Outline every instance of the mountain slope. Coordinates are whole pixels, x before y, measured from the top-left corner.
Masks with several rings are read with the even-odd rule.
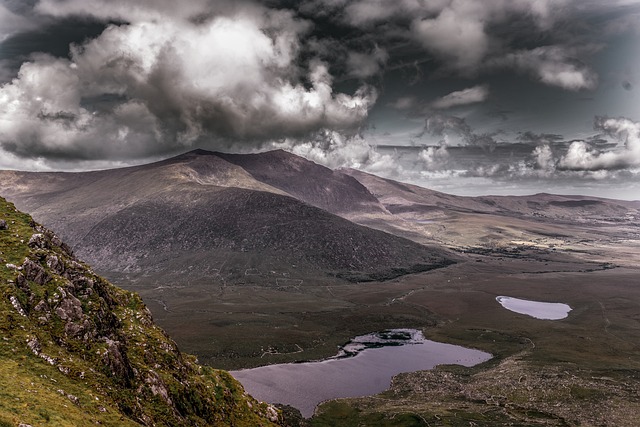
[[[263,260],[252,263],[252,268],[262,267],[269,260],[283,268],[296,264],[297,271],[314,270],[356,280],[391,277],[414,271],[423,271],[449,264],[450,260],[424,247],[409,241],[360,226],[290,198],[267,193],[228,188],[199,194],[186,185],[178,194],[134,204],[96,224],[77,247],[87,259],[110,271],[157,271],[171,264],[193,265],[192,273],[216,268],[230,252],[242,257],[258,253]],[[194,263],[187,260],[204,254],[208,256]],[[101,241],[109,245],[94,246]]]
[[[355,212],[368,212],[381,213],[386,212],[379,202],[362,184],[352,177],[339,171],[335,171],[295,155],[282,150],[277,150],[256,154],[235,154],[215,153],[218,157],[241,167],[253,176],[256,180],[279,189],[302,201],[330,212],[343,215]]]
[[[196,151],[176,157],[147,165],[82,173],[38,173],[11,171],[0,171],[0,194],[13,201],[22,209],[29,212],[36,218],[60,234],[71,246],[75,246],[81,239],[95,224],[115,213],[142,200],[153,199],[165,194],[177,193],[184,183],[196,184],[201,190],[206,191],[210,188],[223,187],[241,188],[279,193],[280,191],[257,181],[241,168],[227,162],[208,152]]]
[[[245,394],[241,386],[228,373],[197,365],[194,357],[180,352],[173,341],[153,323],[150,313],[137,295],[114,287],[77,260],[66,245],[52,232],[34,223],[29,216],[17,212],[12,204],[0,198],[0,294],[0,425],[63,425],[72,426],[96,424],[117,426],[136,425],[200,425],[267,426],[278,420],[277,412],[271,407],[257,402]]]

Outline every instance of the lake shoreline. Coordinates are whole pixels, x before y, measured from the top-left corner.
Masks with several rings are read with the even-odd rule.
[[[456,345],[427,340],[421,331],[413,329],[391,329],[356,337],[340,349],[336,356],[318,361],[310,362],[278,364],[230,372],[241,383],[249,393],[260,400],[292,406],[300,411],[304,417],[308,418],[312,416],[317,406],[323,402],[346,397],[357,397],[373,395],[388,389],[394,376],[401,373],[432,369],[437,365],[454,364],[470,367],[490,360],[493,356],[485,352]]]

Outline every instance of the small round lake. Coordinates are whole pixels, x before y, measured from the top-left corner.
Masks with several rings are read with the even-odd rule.
[[[549,320],[558,320],[566,318],[572,309],[569,305],[562,303],[556,303],[532,301],[505,296],[499,296],[495,298],[503,307],[509,310],[520,314],[524,314],[538,319]]]
[[[400,373],[431,369],[440,364],[458,364],[466,366],[473,366],[488,360],[492,357],[487,352],[426,340],[421,331],[409,329],[395,329],[357,337],[342,348],[337,356],[322,361],[273,365],[231,372],[234,377],[242,383],[248,393],[259,400],[267,402],[288,404],[300,410],[303,416],[310,417],[318,404],[327,400],[344,397],[354,397],[370,395],[384,391],[389,387],[392,377]]]

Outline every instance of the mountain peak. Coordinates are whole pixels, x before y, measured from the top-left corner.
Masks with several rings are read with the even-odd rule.
[[[210,156],[218,154],[215,152],[202,149],[198,148],[181,154],[168,159],[169,161],[177,159],[190,158],[202,156]]]

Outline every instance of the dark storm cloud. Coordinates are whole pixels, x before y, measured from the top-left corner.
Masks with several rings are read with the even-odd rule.
[[[580,61],[582,54],[576,55],[576,48],[568,42],[584,45],[566,25],[567,11],[572,2],[567,0],[517,0],[513,1],[497,0],[478,1],[474,0],[444,0],[429,2],[414,0],[400,0],[391,2],[387,0],[306,0],[300,8],[311,16],[329,17],[332,21],[370,33],[380,44],[401,40],[412,45],[415,53],[420,52],[436,59],[446,70],[465,75],[475,75],[486,67],[504,67],[530,73],[544,83],[572,90],[593,87],[597,79],[592,70]],[[563,21],[563,26],[556,25],[556,21]]]
[[[2,43],[0,51],[0,60],[16,59],[24,61],[28,55],[34,52],[48,53],[58,57],[66,57],[69,53],[69,46],[74,43],[81,43],[86,40],[99,36],[105,28],[105,23],[90,19],[67,18],[59,21],[43,20],[37,28],[33,28],[28,31],[24,28],[9,37]]]

